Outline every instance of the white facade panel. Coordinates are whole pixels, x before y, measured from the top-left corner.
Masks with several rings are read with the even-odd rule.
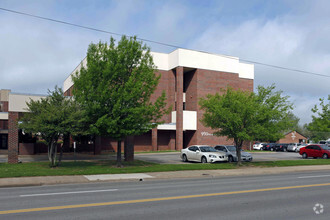
[[[183,113],[183,130],[197,130],[197,112],[195,111],[188,111],[184,110]],[[171,116],[172,119],[172,123],[176,123],[176,111],[172,111]]]
[[[85,67],[87,66],[87,58],[84,58],[82,61],[74,70],[66,79],[63,84],[63,92],[64,92],[71,88],[71,86],[73,86],[72,76],[81,69],[82,65]]]
[[[175,68],[179,66],[209,70],[217,71],[234,73],[238,73],[240,78],[254,79],[254,65],[252,64],[240,63],[238,57],[227,56],[208,53],[184,49],[178,49],[168,54],[162,53],[151,52],[155,64],[159,70],[165,70],[167,71]]]
[[[169,58],[168,59],[169,65],[168,63],[169,68],[168,70],[174,69],[175,68],[179,66],[180,65],[180,61],[179,50],[174,50],[176,51],[173,51],[169,54],[167,54]]]
[[[197,112],[195,111],[183,111],[183,130],[197,130]]]
[[[9,96],[9,112],[28,112],[27,109],[28,107],[26,103],[31,101],[32,100],[36,101],[46,97],[47,96],[32,95],[20,94],[10,93]]]
[[[243,63],[239,63],[239,77],[242,78],[250,79],[254,79],[254,65],[252,64]]]
[[[8,120],[8,112],[0,112],[0,120]]]
[[[157,126],[157,129],[160,130],[176,130],[176,124],[161,124]]]
[[[239,59],[234,57],[224,57],[220,55],[212,54],[207,53],[203,52],[194,51],[190,50],[178,49],[179,53],[179,66],[180,66],[203,69],[210,70],[228,72],[234,73],[238,73],[239,71]]]
[[[169,64],[168,58],[168,54],[154,52],[150,52],[151,56],[152,54],[153,60],[153,61],[155,65],[158,70],[168,70],[169,68],[168,64]]]

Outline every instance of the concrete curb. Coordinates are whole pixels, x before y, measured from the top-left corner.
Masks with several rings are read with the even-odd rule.
[[[182,171],[160,172],[143,173],[123,174],[115,174],[93,175],[65,176],[47,176],[29,177],[7,178],[0,178],[0,187],[12,187],[35,186],[45,185],[64,184],[80,183],[103,182],[133,181],[151,180],[193,178],[205,178],[227,176],[238,176],[261,175],[274,174],[299,172],[308,171],[315,171],[330,170],[330,165],[315,165],[313,166],[300,166],[278,167],[269,167],[267,168],[253,167],[233,169],[213,170],[192,170]]]

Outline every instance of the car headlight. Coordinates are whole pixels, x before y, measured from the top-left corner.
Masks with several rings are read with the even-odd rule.
[[[209,155],[210,158],[216,158],[216,155]]]

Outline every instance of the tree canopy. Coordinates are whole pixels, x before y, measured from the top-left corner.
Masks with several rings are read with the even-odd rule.
[[[241,163],[240,151],[242,147],[243,141],[252,140],[264,140],[271,141],[276,140],[284,136],[283,132],[291,125],[288,114],[292,106],[288,101],[288,97],[282,95],[282,91],[274,91],[275,87],[274,85],[266,88],[261,86],[258,87],[258,93],[236,90],[229,88],[221,94],[209,95],[207,97],[200,100],[200,106],[205,111],[202,120],[203,124],[215,130],[214,134],[217,136],[226,136],[231,139],[233,139],[236,146],[237,146],[238,164]]]
[[[319,101],[320,101],[319,108],[316,104],[312,109],[312,112],[317,115],[312,115],[312,122],[307,125],[307,129],[312,133],[310,133],[312,140],[316,142],[321,140],[325,140],[329,138],[330,138],[330,95],[328,95],[328,100],[327,98],[328,104],[324,98],[320,98]]]
[[[160,77],[155,75],[155,67],[148,47],[134,37],[127,38],[123,36],[116,46],[115,41],[112,37],[109,43],[90,44],[87,53],[87,66],[82,68],[73,78],[74,88],[73,93],[75,98],[86,112],[86,116],[90,124],[89,130],[94,134],[108,136],[118,140],[118,149],[117,160],[121,160],[119,154],[121,150],[120,142],[128,136],[145,133],[159,124],[162,116],[166,111],[165,106],[165,92],[152,103],[151,96],[157,87]]]
[[[33,133],[41,136],[41,138],[45,140],[48,146],[48,157],[52,167],[56,166],[57,144],[58,140],[61,135],[66,135],[70,134],[77,135],[81,133],[84,124],[83,121],[82,112],[78,104],[71,98],[63,96],[63,91],[56,86],[54,91],[50,91],[48,96],[37,101],[31,100],[27,104],[28,108],[28,112],[24,114],[22,118],[20,118],[19,128],[23,129],[26,133]]]

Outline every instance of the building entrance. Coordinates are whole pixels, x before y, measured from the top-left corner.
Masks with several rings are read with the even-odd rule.
[[[9,149],[8,148],[8,134],[0,134],[0,149],[5,150]]]

